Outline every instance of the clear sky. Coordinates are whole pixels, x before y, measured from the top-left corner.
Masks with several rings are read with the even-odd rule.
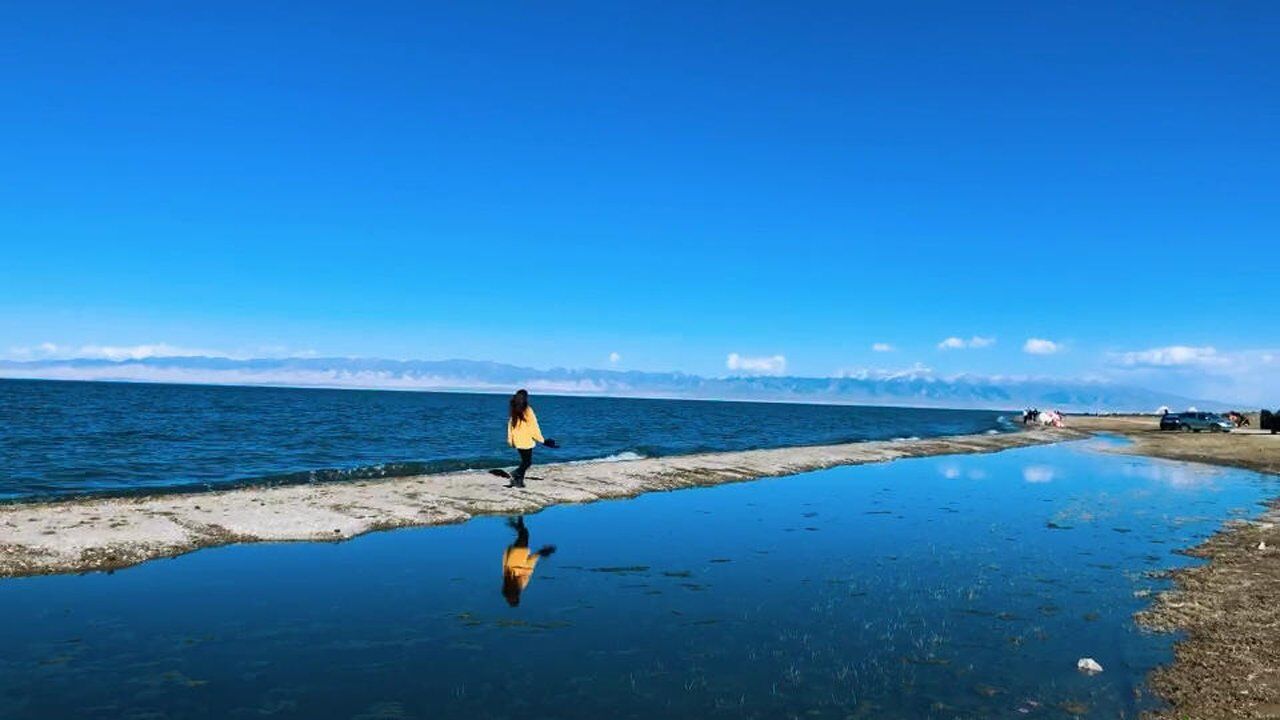
[[[610,367],[701,373],[776,372],[805,375],[922,364],[938,372],[1112,376],[1166,384],[1209,374],[1235,379],[1277,376],[1280,321],[1280,3],[1146,2],[521,3],[13,2],[0,6],[0,239],[0,352],[12,358],[149,344],[243,355],[304,353],[428,359],[473,357],[533,366]]]

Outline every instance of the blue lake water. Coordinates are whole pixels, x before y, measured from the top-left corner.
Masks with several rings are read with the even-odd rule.
[[[480,518],[462,525],[377,533],[342,543],[237,546],[210,550],[113,573],[0,581],[5,652],[0,655],[0,718],[602,718],[777,718],[1134,717],[1153,704],[1142,683],[1149,669],[1170,659],[1173,637],[1140,631],[1131,619],[1166,582],[1159,573],[1190,561],[1176,554],[1275,492],[1275,479],[1249,472],[1102,454],[1075,443],[985,455],[924,458],[547,510],[526,518],[530,548],[554,543],[558,552],[540,562],[514,608],[502,596],[502,557],[517,536],[503,518]],[[1107,670],[1091,678],[1074,669],[1081,656],[1095,657]]]
[[[515,463],[505,440],[506,395],[0,380],[0,501],[44,496],[174,490],[249,484],[330,481],[500,466]],[[538,453],[540,462],[621,456],[650,456],[1009,430],[1011,426],[999,412],[784,404],[533,396],[544,432],[562,443],[563,449]]]

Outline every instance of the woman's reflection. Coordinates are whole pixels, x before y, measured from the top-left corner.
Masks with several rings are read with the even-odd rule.
[[[506,549],[503,556],[503,580],[502,593],[511,607],[519,606],[521,593],[529,583],[539,560],[550,556],[556,551],[555,545],[546,545],[533,554],[529,552],[529,531],[525,525],[523,515],[508,521],[508,525],[518,533],[515,542]]]

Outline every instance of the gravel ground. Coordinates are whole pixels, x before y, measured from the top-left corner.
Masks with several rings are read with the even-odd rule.
[[[1152,715],[1163,720],[1204,720],[1224,718],[1280,718],[1280,498],[1258,517],[1248,521],[1234,521],[1187,554],[1207,560],[1204,564],[1174,572],[1175,588],[1159,596],[1151,608],[1138,616],[1140,623],[1155,630],[1185,632],[1185,638],[1176,645],[1175,662],[1152,673],[1151,687],[1171,704],[1167,710]],[[1159,432],[1157,419],[1150,417],[1069,417],[1068,425],[1076,429],[1117,433],[1134,440],[1134,444],[1114,451],[1178,460],[1239,467],[1280,475],[1280,435],[1234,432],[1226,434]]]

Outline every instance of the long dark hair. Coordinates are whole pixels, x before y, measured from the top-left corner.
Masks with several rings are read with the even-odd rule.
[[[517,607],[520,602],[522,588],[520,586],[519,580],[514,573],[504,573],[502,591],[503,596],[511,607]]]
[[[524,389],[519,389],[511,398],[509,402],[509,421],[512,428],[524,421],[526,412],[529,406],[528,399],[528,392]]]

